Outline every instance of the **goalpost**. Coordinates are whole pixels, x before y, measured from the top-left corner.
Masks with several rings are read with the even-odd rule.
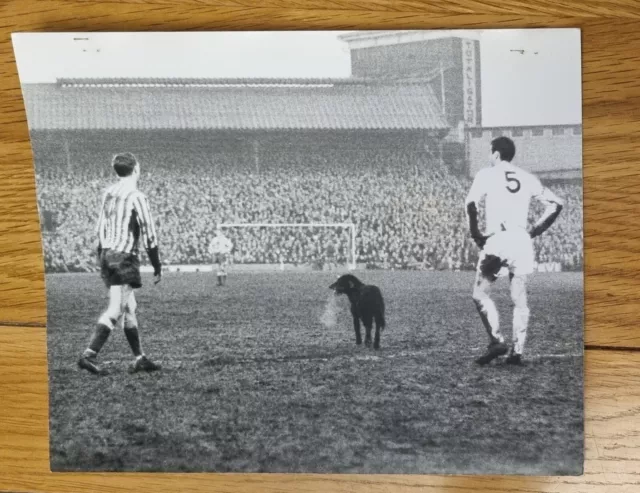
[[[347,262],[348,268],[352,270],[356,269],[356,264],[357,260],[356,255],[356,229],[355,224],[351,223],[222,223],[218,225],[221,228],[342,228],[348,231],[350,230],[349,239],[349,246],[350,258]]]

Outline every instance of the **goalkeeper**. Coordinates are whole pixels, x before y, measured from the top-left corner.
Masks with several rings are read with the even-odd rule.
[[[213,263],[217,265],[217,285],[222,286],[226,283],[227,273],[227,266],[229,262],[229,256],[233,248],[233,243],[224,235],[219,227],[216,230],[215,236],[209,247],[209,252],[213,259]]]

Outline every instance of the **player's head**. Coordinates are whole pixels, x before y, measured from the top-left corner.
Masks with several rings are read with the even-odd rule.
[[[127,152],[115,154],[112,160],[112,165],[117,175],[122,178],[132,176],[137,178],[140,173],[140,166],[136,157],[132,153]]]
[[[501,161],[511,162],[515,155],[516,150],[514,142],[509,138],[505,136],[501,136],[492,140],[491,145],[491,161],[495,164]]]

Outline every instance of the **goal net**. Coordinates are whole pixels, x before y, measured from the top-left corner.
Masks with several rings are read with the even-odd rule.
[[[343,265],[352,270],[356,268],[356,229],[354,223],[222,223],[218,225],[234,245],[234,263],[279,264],[283,267],[286,264],[302,265],[307,264],[323,269]]]

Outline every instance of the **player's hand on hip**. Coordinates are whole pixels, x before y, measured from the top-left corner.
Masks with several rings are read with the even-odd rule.
[[[489,237],[488,235],[476,235],[472,237],[477,246],[481,249],[483,248],[486,243],[486,242]]]

